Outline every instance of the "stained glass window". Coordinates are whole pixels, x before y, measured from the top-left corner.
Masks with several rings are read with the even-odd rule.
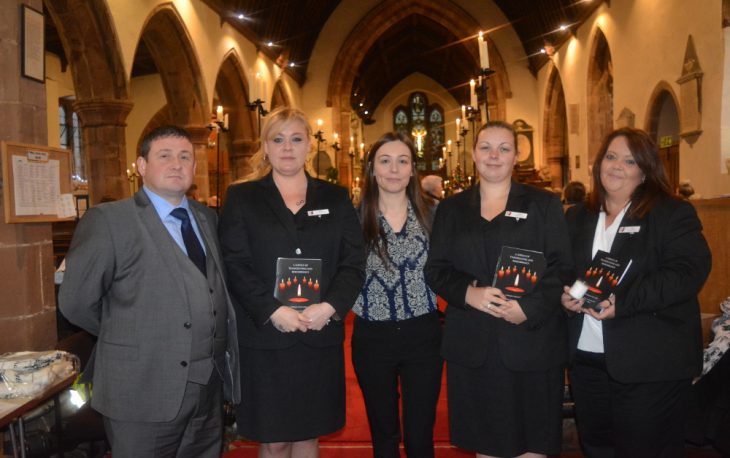
[[[427,95],[421,92],[414,92],[409,97],[407,106],[398,106],[393,113],[393,129],[398,132],[410,136],[416,146],[417,152],[417,170],[428,173],[439,171],[439,160],[442,154],[442,148],[445,144],[444,131],[444,118],[443,109],[437,104],[429,104]]]

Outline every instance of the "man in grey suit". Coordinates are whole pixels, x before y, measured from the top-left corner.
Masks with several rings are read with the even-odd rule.
[[[96,206],[88,211],[77,227],[66,261],[66,271],[59,295],[59,308],[68,319],[98,337],[93,363],[93,384],[92,407],[102,414],[114,457],[220,457],[222,441],[222,405],[224,396],[235,403],[240,396],[235,315],[224,282],[224,271],[216,234],[217,216],[212,210],[186,198],[185,193],[192,183],[196,165],[193,146],[188,132],[178,127],[167,126],[153,130],[143,140],[137,166],[145,185],[132,198]]]

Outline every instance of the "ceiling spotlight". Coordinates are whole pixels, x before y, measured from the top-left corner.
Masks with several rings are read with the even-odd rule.
[[[237,16],[238,19],[241,20],[245,19],[245,15],[243,13],[239,13]]]
[[[273,42],[269,41],[267,44],[268,47],[272,47],[273,46]]]
[[[290,62],[289,65],[289,67],[294,67],[297,65],[293,62]]]
[[[559,29],[560,31],[564,31],[567,30],[568,27],[567,26],[563,24],[564,25],[560,25]]]
[[[367,111],[366,109],[364,112],[365,115],[368,115],[369,113],[368,109]]]
[[[363,102],[360,102],[359,105],[361,107],[364,105]]]
[[[547,52],[545,48],[541,48],[540,51],[541,54],[546,54]]]

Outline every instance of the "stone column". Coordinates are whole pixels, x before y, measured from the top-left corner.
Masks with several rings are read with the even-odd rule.
[[[195,157],[197,165],[194,180],[198,187],[200,197],[205,199],[215,194],[215,188],[211,189],[208,168],[208,142],[210,131],[206,126],[184,126],[191,135],[195,152]],[[215,183],[211,184],[215,187]]]
[[[53,277],[54,273],[51,223],[9,224],[5,222],[2,195],[8,191],[3,182],[0,186],[0,291],[2,295],[0,302],[0,353],[11,351],[52,349],[56,342],[56,310]],[[47,145],[47,130],[45,88],[44,84],[21,76],[20,61],[20,5],[26,4],[41,12],[43,8],[43,0],[6,0],[0,2],[0,14],[3,24],[0,28],[0,82],[0,140]]]
[[[231,177],[231,182],[237,181],[250,173],[251,169],[249,162],[250,157],[255,153],[258,147],[258,141],[249,139],[233,139],[231,147],[230,159]]]
[[[126,152],[125,121],[127,116],[133,107],[133,103],[125,100],[111,99],[93,99],[91,100],[80,100],[74,103],[74,108],[79,117],[82,133],[83,149],[85,153],[89,184],[89,193],[91,206],[99,203],[102,197],[107,196],[117,199],[121,199],[130,196],[130,188],[127,179],[126,171],[129,166],[126,162]]]

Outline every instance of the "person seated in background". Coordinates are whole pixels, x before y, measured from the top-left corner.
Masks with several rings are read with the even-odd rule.
[[[421,186],[424,192],[427,196],[429,201],[432,205],[437,205],[443,198],[444,191],[443,186],[443,182],[442,177],[435,175],[428,175],[423,177],[421,181]]]
[[[571,181],[565,188],[563,192],[563,204],[566,208],[581,202],[585,201],[586,195],[586,189],[585,185],[581,182],[577,181]]]
[[[693,199],[693,195],[696,199],[694,188],[688,180],[685,180],[680,183],[677,189],[677,193],[682,199],[687,200]]]

